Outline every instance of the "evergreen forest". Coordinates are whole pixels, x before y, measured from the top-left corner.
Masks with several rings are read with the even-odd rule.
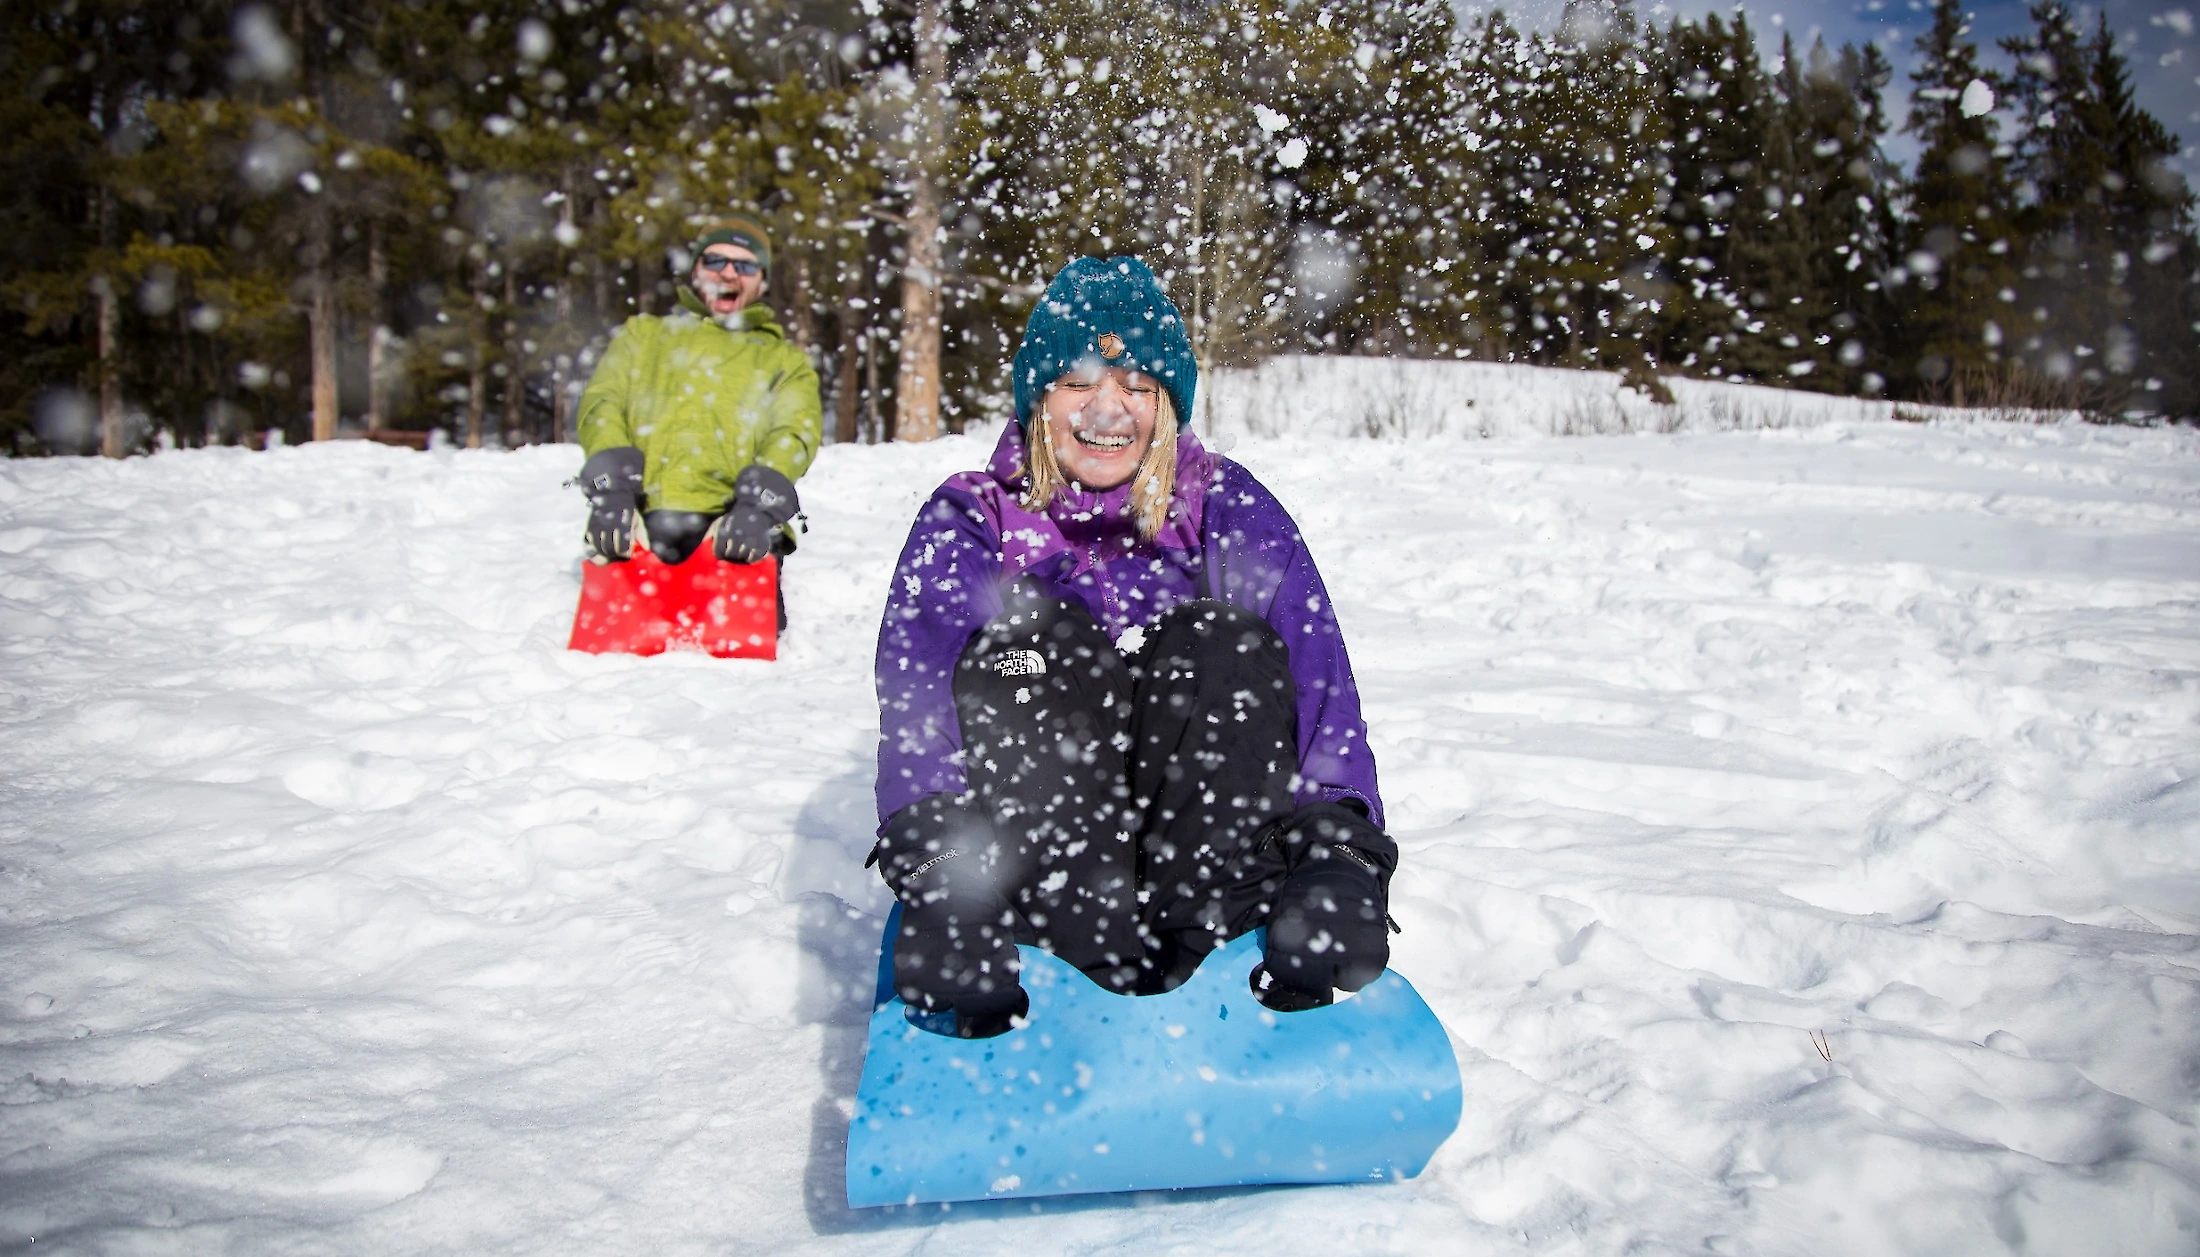
[[[1076,254],[1139,253],[1173,290],[1205,369],[1291,352],[1472,359],[1608,369],[1655,397],[1678,375],[1941,403],[2047,407],[2111,419],[2200,418],[2200,248],[2175,136],[2134,101],[2127,49],[2063,0],[2037,0],[2025,36],[1982,50],[1957,0],[1934,0],[1904,98],[1881,47],[1772,44],[1744,13],[1652,25],[1625,3],[1577,0],[1551,31],[1437,0],[1183,0],[1132,9],[1091,0],[21,0],[0,10],[0,449],[30,453],[444,431],[465,445],[571,439],[572,401],[613,330],[636,313],[667,313],[697,229],[728,209],[753,209],[775,232],[769,304],[818,366],[833,440],[921,439],[1007,410],[1007,362],[1046,278]]]

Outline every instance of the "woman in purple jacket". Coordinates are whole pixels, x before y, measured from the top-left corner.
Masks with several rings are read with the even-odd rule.
[[[1378,977],[1388,962],[1387,891],[1397,849],[1383,831],[1375,768],[1339,626],[1313,561],[1288,513],[1244,467],[1204,449],[1182,425],[1192,412],[1197,370],[1180,317],[1145,264],[1125,257],[1075,260],[1055,278],[1031,317],[1014,363],[1017,425],[1005,431],[987,469],[949,478],[920,510],[895,570],[875,662],[883,725],[877,788],[881,835],[872,856],[905,909],[894,956],[897,991],[915,1008],[953,1012],[965,1038],[1001,1033],[1024,1008],[1015,944],[1035,944],[1065,959],[1106,988],[1131,995],[1173,989],[1221,942],[1266,923],[1263,1000],[1284,1011],[1319,1006]]]

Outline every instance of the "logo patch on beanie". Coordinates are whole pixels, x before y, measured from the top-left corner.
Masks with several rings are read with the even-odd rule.
[[[1103,358],[1112,359],[1121,357],[1125,351],[1124,341],[1117,335],[1113,333],[1104,333],[1098,339],[1098,348]]]

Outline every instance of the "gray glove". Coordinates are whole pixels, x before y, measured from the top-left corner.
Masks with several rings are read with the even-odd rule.
[[[774,536],[801,511],[794,483],[781,473],[761,464],[751,464],[738,475],[733,503],[716,524],[715,553],[720,560],[743,564],[757,563],[771,554]]]
[[[585,462],[579,479],[592,507],[584,538],[597,555],[608,561],[622,561],[631,557],[634,539],[634,522],[643,492],[644,454],[636,447],[613,447],[599,451]]]

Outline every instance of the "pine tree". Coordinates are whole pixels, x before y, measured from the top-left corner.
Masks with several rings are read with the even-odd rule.
[[[2016,147],[2027,246],[2022,262],[2022,352],[2027,365],[2053,381],[2076,381],[2079,399],[2110,410],[2137,408],[2188,411],[2193,404],[2192,327],[2167,315],[2183,306],[2193,267],[2190,194],[2166,164],[2177,146],[2163,127],[2132,100],[2128,68],[2103,20],[2089,39],[2063,0],[2045,0],[2032,6],[2033,32],[2003,42],[2017,65],[2007,84],[2022,127]]]
[[[1896,296],[1903,312],[1902,337],[1915,355],[1908,370],[1911,387],[1964,404],[1966,383],[2000,360],[2015,297],[2012,252],[2014,197],[1992,115],[1993,93],[1978,64],[1976,46],[1969,39],[1971,25],[1958,0],[1935,0],[1930,29],[1918,38],[1908,130],[1921,148],[1909,190],[1910,212],[1904,226],[1911,252],[1890,276],[1907,281]]]
[[[1886,62],[1875,49],[1784,49],[1768,73],[1747,23],[1720,17],[1645,36],[1620,0],[1576,0],[1553,35],[1522,34],[1494,12],[1463,33],[1441,0],[1229,0],[1159,9],[1134,25],[1097,0],[941,0],[940,133],[912,149],[908,121],[921,48],[902,3],[684,0],[270,0],[254,5],[80,0],[0,10],[0,258],[0,420],[28,450],[29,400],[58,385],[87,430],[126,450],[140,408],[179,440],[233,440],[266,428],[323,436],[363,414],[370,426],[458,425],[475,438],[569,432],[570,399],[611,331],[631,313],[669,308],[696,227],[735,206],[764,213],[780,246],[768,299],[826,377],[837,435],[883,435],[934,375],[945,428],[1007,409],[1006,364],[1039,286],[1077,253],[1138,252],[1171,286],[1208,370],[1280,350],[1474,356],[1617,368],[1654,392],[1660,366],[1799,386],[1956,395],[1963,382],[2095,388],[2101,406],[2185,415],[2200,407],[2200,264],[2189,193],[2165,165],[2174,141],[2132,101],[2128,65],[2109,37],[2046,5],[2006,80],[1983,73],[1954,4],[1938,5],[1909,124],[1924,158],[1906,187],[1884,159]],[[917,156],[936,195],[937,229],[911,228]],[[939,362],[923,365],[924,270],[938,299]],[[2023,125],[1996,143],[1989,87],[1999,87]]]
[[[1784,383],[1797,345],[1789,299],[1800,291],[1802,259],[1787,209],[1786,168],[1794,146],[1771,81],[1758,62],[1754,33],[1741,15],[1729,25],[1713,13],[1699,26],[1676,21],[1669,29],[1663,50],[1661,92],[1674,142],[1674,178],[1669,211],[1679,242],[1676,270],[1687,291],[1666,322],[1667,355],[1685,367],[1723,378]]]
[[[770,149],[771,189],[759,198],[774,230],[776,271],[766,299],[786,317],[790,335],[812,353],[831,391],[837,440],[854,440],[856,358],[866,325],[865,274],[871,261],[870,216],[884,189],[883,166],[851,93],[844,84],[811,84],[791,73],[758,103],[757,135]],[[829,323],[836,331],[829,341],[824,332]]]
[[[971,253],[994,267],[1003,293],[1036,294],[1058,268],[1077,255],[1138,252],[1153,266],[1184,311],[1196,354],[1206,368],[1262,352],[1284,312],[1280,280],[1286,213],[1276,191],[1321,165],[1300,135],[1312,128],[1301,103],[1318,67],[1345,60],[1342,28],[1274,3],[1227,3],[1203,10],[1164,9],[1154,16],[1160,30],[1124,33],[1111,10],[1084,0],[1059,0],[993,34],[988,56],[969,73],[963,91],[976,123],[964,138],[979,178],[966,194],[983,225],[983,239]],[[1006,333],[992,346],[998,364],[1014,347]],[[1030,301],[1025,295],[1003,318],[1019,317]]]
[[[1765,329],[1749,305],[1749,280],[1738,273],[1736,216],[1761,211],[1764,200],[1762,177],[1770,100],[1747,19],[1738,14],[1731,29],[1713,12],[1700,25],[1675,20],[1665,33],[1659,89],[1674,147],[1670,212],[1676,238],[1674,266],[1687,293],[1664,320],[1668,357],[1685,368],[1725,379],[1748,379],[1738,340]]]
[[[96,439],[95,415],[82,390],[96,369],[96,360],[73,330],[91,311],[91,254],[97,243],[93,190],[85,170],[103,140],[88,107],[94,84],[71,80],[74,55],[86,35],[40,7],[14,5],[0,10],[0,41],[13,53],[0,61],[0,277],[0,430],[16,448],[46,447],[75,453]],[[43,437],[34,431],[34,407],[46,410]]]
[[[2112,160],[2100,183],[2107,200],[2108,235],[2119,247],[2111,259],[2110,304],[2122,315],[2128,338],[2111,335],[2107,355],[2112,376],[2128,376],[2136,387],[2123,399],[2127,407],[2186,416],[2200,414],[2200,253],[2194,234],[2195,198],[2186,183],[2167,164],[2178,153],[2178,142],[2156,118],[2135,103],[2127,59],[2118,51],[2104,15],[2096,15],[2096,30],[2087,47],[2092,93],[2111,122],[2106,137]]]
[[[1837,58],[1815,42],[1804,66],[1783,73],[1783,94],[1796,136],[1792,181],[1797,193],[1796,212],[1808,245],[1808,274],[1804,284],[1813,308],[1804,324],[1817,369],[1806,378],[1812,386],[1847,392],[1877,393],[1885,388],[1888,316],[1880,279],[1890,266],[1892,169],[1882,149],[1887,129],[1881,94],[1892,72],[1875,45],[1844,46]]]
[[[0,325],[0,423],[19,448],[83,449],[88,438],[111,456],[127,452],[150,435],[129,424],[130,409],[197,415],[222,372],[191,338],[190,271],[207,260],[144,202],[150,194],[127,170],[156,137],[145,119],[146,108],[198,95],[222,80],[229,5],[185,2],[150,8],[120,0],[82,0],[70,5],[11,5],[0,11],[0,192],[0,290],[7,298]],[[30,431],[30,409],[47,390],[69,422],[47,440]],[[160,339],[182,342],[166,352],[148,352]],[[193,222],[187,232],[205,235],[208,226]]]
[[[1540,43],[1515,28],[1501,12],[1491,12],[1466,42],[1458,73],[1461,100],[1460,129],[1470,144],[1471,175],[1456,194],[1454,212],[1475,246],[1461,250],[1450,283],[1468,312],[1461,331],[1477,356],[1503,361],[1527,354],[1533,334],[1532,314],[1510,299],[1522,291],[1515,281],[1528,246],[1520,241],[1519,216],[1535,196],[1535,169],[1529,157],[1538,141],[1537,107],[1550,86],[1543,72]]]
[[[1296,321],[1307,345],[1347,345],[1362,353],[1415,354],[1453,351],[1471,311],[1447,277],[1455,260],[1476,250],[1476,228],[1453,207],[1476,179],[1462,116],[1459,40],[1451,7],[1431,0],[1373,3],[1357,1],[1321,5],[1314,23],[1328,38],[1300,28],[1300,70],[1291,83],[1273,83],[1268,92],[1284,99],[1311,141],[1306,165],[1292,173],[1293,279]],[[1277,25],[1289,32],[1304,16],[1280,8]]]
[[[1744,216],[1735,249],[1739,272],[1750,279],[1749,299],[1766,331],[1739,344],[1754,367],[1750,378],[1767,383],[1792,384],[1809,378],[1826,363],[1822,342],[1830,339],[1820,329],[1830,316],[1818,279],[1820,243],[1811,236],[1813,205],[1820,183],[1811,150],[1818,138],[1809,134],[1802,114],[1803,68],[1791,36],[1783,35],[1776,67],[1765,76],[1769,99],[1763,114],[1766,132],[1762,160],[1763,203]]]
[[[1171,85],[1176,99],[1149,97],[1146,128],[1130,139],[1150,157],[1130,178],[1154,187],[1146,231],[1129,224],[1182,309],[1201,372],[1246,361],[1264,352],[1284,312],[1277,276],[1283,250],[1285,211],[1275,203],[1270,181],[1283,170],[1277,156],[1287,134],[1307,124],[1292,93],[1301,63],[1318,64],[1307,45],[1321,36],[1297,28],[1281,5],[1226,4],[1215,7],[1198,41],[1178,45],[1167,66],[1141,66],[1148,85]],[[1212,388],[1203,393],[1202,426],[1211,426]]]
[[[1492,182],[1502,197],[1491,215],[1512,237],[1498,271],[1498,312],[1519,356],[1534,361],[1620,370],[1630,383],[1662,399],[1656,324],[1668,295],[1659,270],[1667,236],[1666,142],[1653,74],[1638,50],[1630,7],[1572,4],[1556,36],[1516,38],[1499,107],[1509,117],[1489,155]],[[1485,47],[1481,59],[1505,58],[1506,49]],[[1503,39],[1505,28],[1494,24],[1484,30]]]

